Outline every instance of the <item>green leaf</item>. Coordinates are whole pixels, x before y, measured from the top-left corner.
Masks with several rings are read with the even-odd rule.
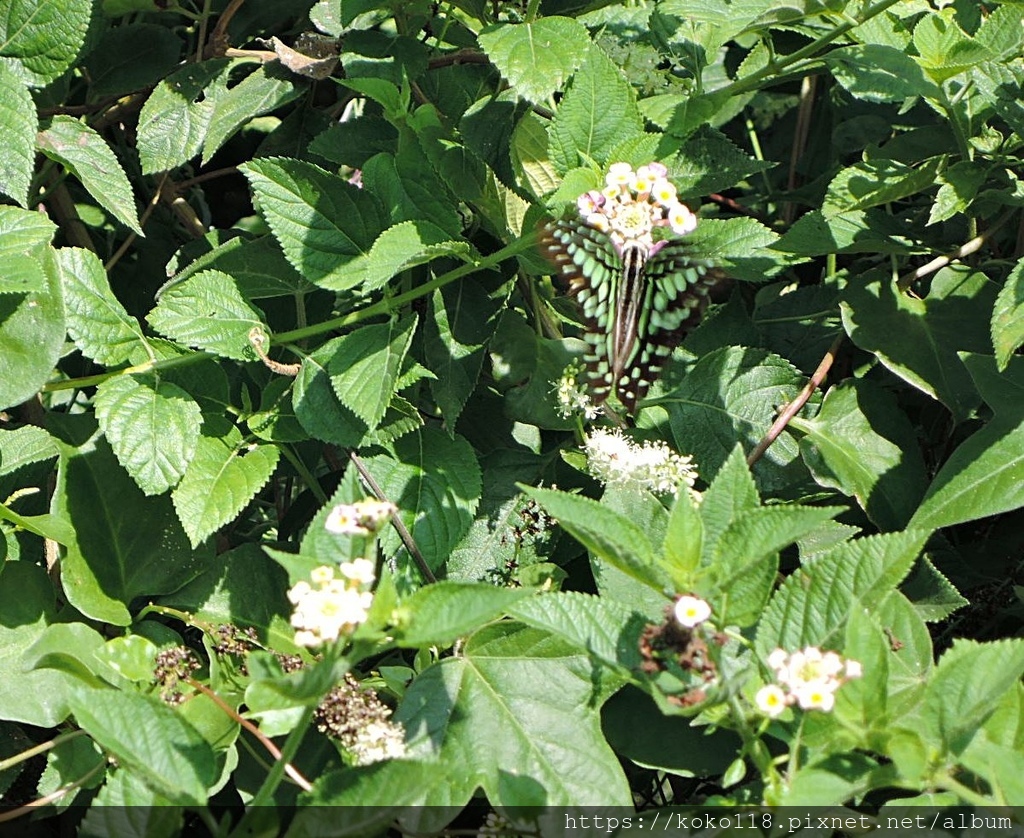
[[[436,291],[432,297],[429,315],[425,322],[423,334],[425,361],[438,378],[430,382],[431,393],[442,413],[447,429],[453,433],[458,418],[477,383],[485,355],[485,346],[496,328],[502,301],[500,293],[492,296],[484,284],[476,281],[466,280]]]
[[[865,209],[898,201],[934,186],[940,158],[934,158],[914,168],[890,159],[864,161],[840,171],[830,183],[823,203],[822,210],[826,218],[839,213]]]
[[[99,384],[94,402],[98,421],[118,460],[147,496],[160,494],[178,483],[196,451],[202,418],[199,406],[186,391],[174,384],[149,375],[140,376],[120,375]]]
[[[687,237],[696,252],[737,279],[761,282],[767,277],[777,274],[791,263],[790,257],[775,253],[770,249],[778,239],[778,235],[753,218],[733,218],[724,220],[716,219],[701,220],[695,231]]]
[[[800,441],[801,454],[818,483],[855,497],[870,519],[884,531],[902,528],[914,513],[926,488],[927,479],[914,428],[889,393],[870,380],[847,380],[828,391],[818,414],[812,419],[794,419],[789,425],[808,435]]]
[[[68,519],[74,530],[62,562],[62,581],[68,600],[86,616],[116,625],[128,625],[132,620],[127,606],[137,597],[152,596],[176,590],[193,577],[205,555],[191,552],[168,497],[146,497],[119,464],[105,441],[99,440],[87,444],[62,459],[53,504],[55,514]]]
[[[845,288],[841,305],[844,326],[856,346],[875,354],[883,364],[901,378],[946,405],[956,421],[962,421],[978,403],[979,399],[969,374],[957,354],[958,350],[985,353],[990,349],[990,339],[985,325],[993,306],[995,290],[985,275],[964,266],[944,268],[935,275],[927,298],[922,300],[898,293],[889,278],[850,282]]]
[[[53,586],[44,568],[29,562],[9,561],[4,566],[0,588],[0,715],[5,719],[46,728],[60,724],[69,715],[68,692],[80,682],[73,674],[53,669],[25,670],[22,660],[23,655],[43,634],[48,624],[57,620],[57,613]]]
[[[551,159],[560,174],[592,160],[603,166],[617,161],[607,159],[608,152],[625,139],[642,133],[643,126],[634,91],[620,71],[599,47],[591,46],[585,61],[573,77],[572,85],[562,100],[549,130]]]
[[[5,260],[3,274],[0,278],[0,294],[23,294],[37,292],[45,292],[47,285],[46,273],[38,260],[26,255],[13,255]]]
[[[220,58],[187,65],[161,82],[149,96],[139,116],[137,145],[144,175],[172,169],[188,161],[200,152],[219,100],[226,96],[229,72],[232,64],[229,60]]]
[[[497,588],[490,584],[447,581],[440,581],[417,590],[411,597],[402,601],[400,608],[402,615],[395,632],[396,643],[400,646],[409,647],[429,646],[448,647],[457,640],[504,616],[512,605],[534,593],[526,588]]]
[[[1000,698],[1011,689],[1015,689],[1024,671],[1024,642],[1018,639],[983,643],[957,638],[951,647],[939,660],[925,692],[921,732],[930,742],[955,753],[962,751],[996,707]]]
[[[794,650],[811,644],[838,650],[851,609],[863,607],[871,609],[901,582],[908,573],[924,544],[928,533],[920,529],[869,536],[842,544],[805,562],[799,571],[787,578],[772,597],[758,626],[756,645],[761,654],[766,655],[775,648]]]
[[[853,96],[868,102],[901,104],[906,98],[918,96],[938,98],[940,94],[938,87],[928,78],[917,63],[903,51],[894,47],[880,44],[857,44],[833,50],[828,53],[825,60],[837,81]]]
[[[256,544],[244,544],[221,554],[204,565],[192,581],[174,592],[157,599],[161,605],[182,610],[194,615],[195,619],[213,624],[229,624],[256,628],[262,642],[280,651],[295,652],[294,631],[287,620],[292,608],[286,597],[288,577]]]
[[[58,455],[58,450],[54,439],[44,429],[31,425],[27,425],[13,430],[0,429],[0,476],[10,474],[25,466],[50,459]]]
[[[162,295],[157,305],[147,316],[147,321],[159,332],[186,345],[206,350],[220,356],[243,361],[254,360],[249,337],[250,330],[257,328],[266,331],[262,324],[262,315],[244,300],[231,276],[219,271],[204,271],[173,287]]]
[[[501,23],[488,26],[479,33],[478,40],[481,48],[518,95],[534,103],[544,103],[556,91],[560,89],[568,78],[584,59],[591,44],[588,32],[580,22],[567,17],[549,16],[525,23]]]
[[[91,0],[37,0],[33,2],[18,2],[6,0],[0,13],[0,43],[10,66],[16,66],[20,75],[33,87],[42,87],[54,81],[72,66],[84,44],[94,8]]]
[[[402,323],[394,319],[385,324],[364,326],[342,337],[335,345],[335,351],[327,366],[332,387],[341,404],[348,408],[371,429],[376,428],[382,419],[393,397],[403,362],[412,340],[417,322],[415,318]]]
[[[146,338],[138,321],[128,313],[110,289],[106,273],[99,259],[93,252],[78,248],[63,248],[56,252],[66,309],[67,331],[84,355],[108,367],[125,363],[136,348],[145,346]]]
[[[1000,415],[966,439],[951,455],[933,479],[921,504],[911,521],[910,525],[932,530],[999,514],[1024,506],[1024,416]]]
[[[384,210],[373,195],[311,164],[296,160],[260,159],[247,163],[242,169],[249,180],[260,209],[291,265],[309,281],[336,289],[351,287],[346,279],[347,263],[359,256],[367,254],[377,237],[387,226]]]
[[[332,384],[328,367],[344,339],[344,336],[328,341],[303,359],[299,374],[296,379],[292,398],[296,419],[312,437],[346,448],[357,448],[368,432],[368,427],[348,408],[339,401]]]
[[[702,562],[707,564],[722,533],[733,523],[750,511],[759,508],[760,502],[756,485],[740,446],[735,446],[715,475],[703,497],[699,510],[704,534],[702,549]]]
[[[220,527],[234,519],[263,487],[274,472],[279,456],[279,449],[273,445],[262,445],[244,442],[240,431],[232,426],[227,432],[217,436],[211,435],[218,430],[210,427],[199,439],[195,455],[188,463],[184,475],[172,495],[175,510],[193,546],[197,546]]]
[[[33,174],[35,151],[34,146],[38,122],[34,103],[30,92],[23,80],[5,63],[0,62],[0,142],[4,151],[0,166],[0,191],[13,199],[22,206],[27,206],[31,179]]]
[[[742,151],[719,130],[703,124],[685,143],[677,155],[673,158],[669,167],[669,178],[678,188],[680,197],[701,196],[714,192],[723,191],[749,176],[772,168],[774,164],[753,158]]]
[[[65,320],[59,273],[54,257],[54,251],[47,248],[39,255],[46,279],[45,289],[22,295],[8,294],[0,295],[0,356],[4,361],[4,373],[0,378],[0,409],[20,404],[36,394],[49,377],[63,349],[65,332]],[[20,238],[17,222],[10,224],[11,214],[0,212],[0,239],[8,235],[15,239]],[[0,258],[7,256],[0,245]],[[10,208],[0,208],[12,210],[12,214],[23,211]]]
[[[687,590],[691,582],[693,572],[697,569],[703,548],[704,528],[699,512],[689,492],[683,491],[678,494],[672,507],[662,548],[661,564],[671,577],[676,590]]]
[[[140,776],[148,786],[170,801],[183,805],[205,805],[208,790],[217,778],[215,758],[212,749],[197,731],[178,713],[159,700],[138,694],[113,690],[80,688],[71,695],[71,707],[77,723],[124,768]]]
[[[440,429],[425,427],[404,436],[390,446],[390,453],[366,458],[366,466],[388,499],[397,504],[402,519],[430,568],[435,570],[441,567],[471,525],[481,492],[480,469],[471,446],[460,435],[450,438]],[[388,531],[381,540],[387,555],[396,555],[401,544],[394,531]]]
[[[727,347],[704,355],[688,373],[679,387],[656,401],[668,411],[675,446],[680,452],[692,453],[701,470],[715,472],[725,461],[737,441],[750,450],[773,424],[778,407],[794,399],[803,385],[802,377],[787,361],[762,350],[739,347]],[[797,444],[787,432],[783,433],[753,469],[763,488],[778,487],[786,482],[785,467],[796,458]]]
[[[458,213],[456,203],[445,184],[438,178],[425,156],[412,148],[407,148],[397,155],[386,153],[377,154],[366,162],[362,170],[362,185],[382,202],[392,224],[408,221],[428,222],[443,232],[442,238],[457,240],[462,230],[462,221]]]
[[[588,498],[548,489],[523,487],[523,491],[535,500],[600,562],[606,562],[636,580],[658,592],[665,592],[671,587],[665,572],[655,564],[652,546],[645,532],[628,518]],[[596,580],[600,589],[602,582],[599,571]]]
[[[294,75],[281,73],[277,70],[271,70],[265,65],[260,67],[220,96],[210,118],[203,147],[202,165],[207,164],[219,148],[241,127],[255,117],[271,112],[306,93],[304,85],[296,83]]]
[[[1024,344],[1024,258],[1012,268],[997,296],[991,319],[991,338],[1000,372],[1006,369],[1014,352]]]
[[[118,220],[138,235],[144,235],[138,217],[131,185],[117,157],[100,134],[84,123],[71,117],[58,115],[53,118],[49,127],[38,136],[38,148],[47,157],[59,163],[78,179],[94,199]]]
[[[424,803],[457,802],[479,784],[494,806],[630,805],[630,793],[618,761],[601,734],[599,708],[604,698],[595,689],[593,665],[589,656],[542,631],[506,623],[483,630],[470,639],[459,657],[446,659],[426,670],[413,681],[395,717],[407,730],[409,757],[434,760],[440,775],[466,778],[462,785],[448,786],[454,798],[428,800]],[[500,749],[485,746],[484,742],[502,742]]]
[[[119,96],[156,85],[160,80],[174,72],[179,64],[183,43],[170,27],[140,22],[122,24],[103,32],[96,46],[85,58],[83,65],[87,73],[90,96],[93,100],[109,96]]]
[[[79,838],[108,838],[114,834],[123,838],[173,838],[181,833],[184,823],[184,811],[182,807],[173,806],[168,799],[149,788],[144,782],[141,775],[127,768],[119,768],[110,772],[105,783],[94,798],[78,828]]]
[[[994,57],[984,46],[968,36],[955,22],[953,18],[934,12],[924,16],[914,28],[913,41],[919,55],[918,63],[924,68],[932,79],[940,83],[960,74],[972,67]]]
[[[989,165],[971,161],[961,161],[948,167],[941,175],[942,185],[937,194],[928,219],[929,225],[952,217],[958,213],[965,212],[977,195],[978,191],[985,183],[989,176],[991,169]]]
[[[560,183],[556,169],[550,158],[545,123],[533,113],[527,113],[518,124],[512,136],[511,154],[515,167],[522,171],[529,190],[537,198],[556,191]]]
[[[878,252],[904,254],[912,252],[909,227],[880,210],[871,209],[840,212],[830,212],[827,216],[817,209],[800,217],[779,240],[772,245],[773,249],[797,255],[812,256],[834,253],[847,253]]]
[[[717,540],[710,565],[706,566],[703,580],[696,585],[698,591],[708,590],[709,598],[723,602],[716,615],[723,621],[742,626],[752,625],[761,614],[771,592],[778,572],[778,552],[839,513],[842,509],[829,507],[773,506],[751,510],[730,524]]]
[[[304,280],[288,263],[273,237],[268,234],[254,239],[236,236],[220,243],[212,236],[208,237],[212,249],[206,250],[174,275],[172,283],[176,284],[205,269],[214,269],[232,276],[245,299],[251,300],[310,293],[315,287]],[[178,253],[184,261],[188,246]],[[165,285],[158,297],[167,289]]]

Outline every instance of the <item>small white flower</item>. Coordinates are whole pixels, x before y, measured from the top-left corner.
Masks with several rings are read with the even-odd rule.
[[[664,177],[655,180],[652,186],[651,193],[656,202],[664,206],[669,206],[675,204],[677,200],[677,191],[674,185]]]
[[[601,232],[607,232],[610,224],[608,217],[603,213],[599,212],[595,212],[585,217],[586,224],[592,228]]]
[[[687,595],[679,598],[674,607],[674,614],[677,621],[686,628],[694,628],[707,620],[711,614],[711,607],[706,601],[697,597]]]
[[[767,662],[769,667],[776,671],[778,678],[778,673],[784,669],[788,660],[788,653],[781,648],[777,648],[768,655]]]
[[[360,523],[358,511],[354,505],[338,505],[331,510],[325,522],[325,527],[330,533],[341,535],[369,535],[371,531]]]
[[[634,175],[632,167],[629,163],[621,162],[610,165],[606,178],[606,182],[609,187],[614,186],[627,186]]]
[[[367,765],[389,759],[400,758],[406,755],[405,733],[403,724],[384,720],[370,722],[357,733],[356,740],[351,749],[357,765]]]
[[[322,587],[330,582],[334,577],[334,572],[333,568],[326,566],[320,566],[311,571],[310,577],[314,584]]]
[[[697,223],[697,217],[684,205],[679,202],[670,206],[668,213],[668,221],[671,228],[676,235],[684,235],[689,233],[696,229]]]
[[[371,585],[375,578],[375,566],[373,562],[364,558],[358,558],[349,563],[345,563],[339,566],[339,571],[342,576],[359,584],[364,585]]]
[[[834,707],[835,693],[844,682],[852,678],[861,676],[862,668],[859,662],[845,659],[833,651],[824,652],[818,647],[808,646],[790,654],[781,649],[776,649],[767,657],[767,663],[774,671],[780,686],[790,703],[795,702],[804,710],[817,709],[828,713]]]
[[[288,598],[293,604],[297,604],[302,599],[312,591],[312,589],[308,582],[300,581],[288,591]]]
[[[657,162],[653,162],[647,165],[650,176],[654,179],[662,178],[666,177],[668,172],[667,168],[664,164]]]
[[[556,410],[561,417],[567,419],[581,413],[587,420],[592,420],[600,416],[600,408],[594,404],[586,388],[577,381],[577,377],[582,371],[582,367],[574,363],[566,367],[554,390],[556,397],[557,405]]]
[[[788,701],[786,694],[779,686],[772,684],[763,687],[758,691],[755,697],[755,703],[758,708],[763,714],[773,718],[781,714],[786,708]]]
[[[797,702],[802,709],[818,709],[829,713],[833,708],[835,699],[834,691],[838,686],[838,682],[833,685],[826,682],[808,682],[801,685],[792,692]]]
[[[846,678],[850,679],[862,677],[862,666],[860,662],[855,660],[846,660],[844,666],[844,674]]]
[[[639,445],[628,439],[619,430],[596,429],[588,437],[584,445],[590,471],[595,478],[609,485],[615,485],[635,491],[649,490],[661,494],[675,494],[681,484],[691,489],[695,481],[697,474],[690,457],[677,454],[663,442],[649,442]]]

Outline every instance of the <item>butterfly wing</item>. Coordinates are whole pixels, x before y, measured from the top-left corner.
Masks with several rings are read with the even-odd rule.
[[[606,234],[584,224],[563,220],[547,224],[541,243],[569,283],[569,290],[581,304],[588,350],[584,358],[595,403],[604,402],[614,389],[623,405],[632,413],[659,373],[668,355],[686,332],[697,323],[706,306],[709,292],[722,278],[683,241],[664,242],[650,257],[644,245],[628,243],[620,254]]]

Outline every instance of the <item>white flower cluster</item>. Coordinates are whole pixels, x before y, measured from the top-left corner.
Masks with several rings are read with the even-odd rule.
[[[340,636],[351,632],[360,623],[365,621],[373,596],[368,589],[375,579],[374,563],[364,558],[340,565],[337,570],[341,578],[337,577],[333,568],[324,565],[311,571],[311,582],[300,581],[288,591],[288,598],[294,606],[290,624],[296,629],[295,642],[300,646],[315,647],[335,640]]]
[[[400,758],[406,755],[405,731],[403,725],[386,719],[371,722],[360,729],[356,735],[354,742],[349,746],[356,765],[367,765],[389,759]]]
[[[756,695],[755,702],[762,713],[773,718],[781,714],[787,706],[796,704],[804,710],[817,709],[828,712],[834,707],[835,693],[842,684],[851,679],[861,677],[862,671],[860,663],[854,660],[845,660],[834,652],[823,652],[817,647],[810,646],[791,654],[779,648],[770,654],[767,663],[774,670],[778,683],[765,686]]]
[[[601,191],[593,190],[582,195],[576,201],[581,217],[588,226],[608,234],[617,247],[621,248],[627,242],[640,242],[653,250],[658,248],[651,235],[654,227],[669,227],[675,235],[684,235],[695,230],[697,218],[685,205],[678,201],[675,186],[666,179],[667,167],[655,161],[634,171],[628,163],[619,162],[611,165],[606,176],[606,187]]]
[[[680,485],[684,483],[691,492],[697,476],[691,457],[678,454],[661,441],[638,444],[625,437],[621,431],[599,428],[592,431],[585,441],[584,448],[591,474],[603,483],[639,491],[648,490],[661,494],[676,494]]]
[[[379,501],[369,498],[356,503],[336,505],[329,513],[324,526],[332,534],[365,536],[378,532],[397,510],[394,504],[387,501]]]
[[[674,616],[681,625],[687,628],[693,628],[705,622],[711,615],[711,607],[705,600],[689,595],[683,595],[677,600],[674,606]]]
[[[578,381],[578,377],[583,371],[582,366],[574,362],[566,367],[554,390],[557,403],[556,410],[561,417],[568,419],[577,414],[581,414],[588,420],[596,419],[600,414],[600,408],[594,404],[585,385]]]

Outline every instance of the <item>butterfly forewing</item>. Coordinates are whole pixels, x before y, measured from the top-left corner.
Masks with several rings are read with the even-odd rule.
[[[709,272],[709,264],[696,258],[683,242],[667,242],[649,257],[647,245],[629,241],[620,252],[606,234],[579,222],[563,220],[548,223],[541,243],[569,283],[569,290],[581,304],[588,348],[585,358],[590,386],[596,403],[601,403],[614,391],[630,413],[644,396],[682,334],[696,323],[706,303],[707,293],[718,278]]]

